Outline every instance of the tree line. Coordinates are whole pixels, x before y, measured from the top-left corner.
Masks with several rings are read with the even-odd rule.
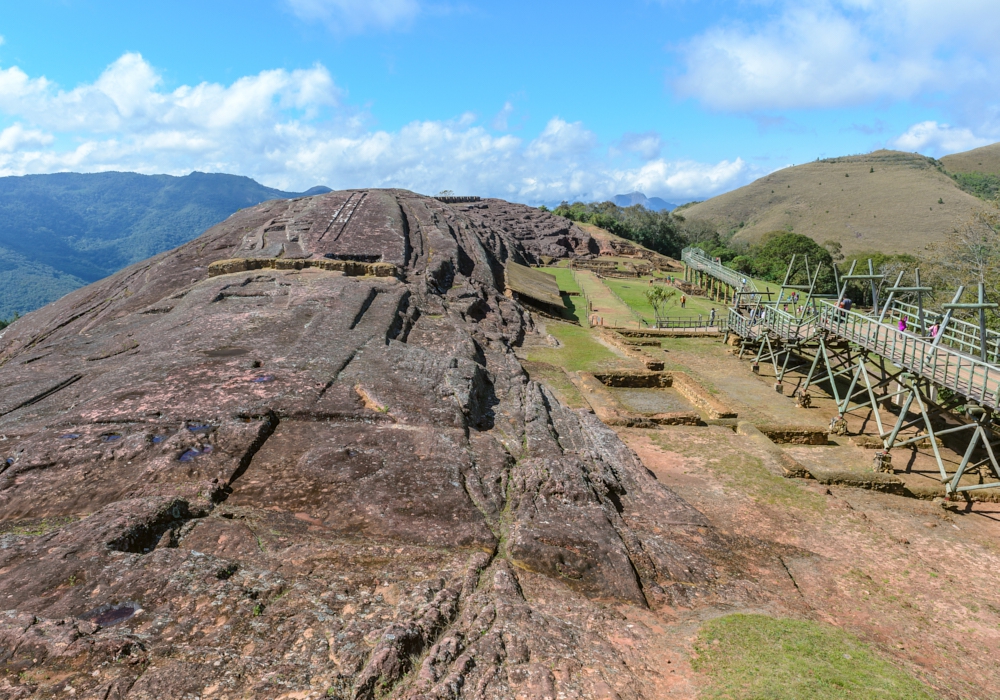
[[[564,201],[551,212],[558,215],[574,221],[592,224],[622,238],[632,241],[658,253],[678,259],[687,242],[683,233],[684,218],[667,211],[652,211],[638,204],[627,207],[620,207],[609,201],[590,203],[575,202],[571,204]],[[549,211],[543,205],[542,210]]]
[[[865,251],[845,256],[839,241],[829,240],[821,244],[804,235],[785,230],[772,231],[752,241],[734,238],[736,229],[721,232],[713,222],[687,219],[679,213],[649,210],[641,205],[620,207],[611,202],[589,203],[563,202],[551,212],[580,223],[589,223],[662,254],[677,259],[683,248],[690,245],[701,248],[706,255],[749,277],[776,284],[782,283],[793,255],[800,261],[807,257],[813,275],[819,265],[815,293],[832,294],[837,292],[834,266],[839,276],[846,275],[855,261],[857,273],[867,273],[870,259],[875,272],[886,277],[875,289],[883,300],[900,271],[904,271],[904,284],[913,284],[913,269],[920,267],[921,283],[935,288],[935,299],[924,299],[930,304],[948,300],[960,284],[974,291],[980,281],[985,284],[987,297],[992,301],[1000,301],[1000,195],[957,229],[944,235],[940,248],[918,258],[909,254],[889,254],[879,251]],[[848,284],[846,294],[859,306],[872,304],[871,283],[854,281]],[[801,285],[809,283],[804,265],[797,263],[788,284]],[[1000,314],[990,312],[990,327],[1000,328]]]

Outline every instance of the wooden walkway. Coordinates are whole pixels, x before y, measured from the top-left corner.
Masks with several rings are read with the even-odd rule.
[[[839,309],[825,302],[817,321],[818,326],[838,336],[886,358],[896,366],[928,379],[934,383],[990,408],[997,409],[1000,404],[1000,366],[983,362],[979,359],[950,347],[933,345],[931,340],[905,332],[858,312]]]

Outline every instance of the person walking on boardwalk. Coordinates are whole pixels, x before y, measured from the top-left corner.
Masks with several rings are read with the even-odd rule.
[[[898,324],[898,330],[901,332],[906,332],[908,325],[906,316],[902,316]]]
[[[712,308],[710,312],[709,326],[715,326],[716,309]]]

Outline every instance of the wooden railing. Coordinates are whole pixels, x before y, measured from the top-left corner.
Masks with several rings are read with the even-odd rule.
[[[744,298],[740,300],[740,304],[756,303],[760,298],[760,294],[753,280],[738,272],[722,265],[706,256],[700,248],[694,247],[687,247],[682,250],[682,261],[689,267],[705,273],[744,293]]]
[[[713,318],[706,318],[700,315],[696,317],[665,317],[657,316],[654,323],[654,327],[658,329],[667,329],[672,328],[683,329],[716,328],[720,331],[725,331],[725,324],[719,317]]]
[[[1000,407],[1000,367],[983,361],[940,342],[936,346],[930,339],[899,330],[893,325],[883,322],[859,312],[840,309],[833,303],[823,302],[816,322],[818,326],[840,337],[878,354],[900,367],[992,409]]]
[[[940,345],[946,345],[969,355],[980,356],[980,330],[978,325],[951,316],[946,327]],[[940,324],[944,316],[940,313],[924,309],[924,329],[918,328],[919,310],[916,305],[895,301],[885,315],[885,322],[896,326],[902,317],[907,319],[908,330],[916,334],[928,336],[930,327],[936,323]],[[987,361],[994,364],[1000,364],[1000,333],[987,328]]]
[[[753,340],[757,339],[764,330],[760,323],[760,319],[752,319],[742,314],[733,307],[728,314],[727,325],[729,332],[734,333],[743,339]]]
[[[774,305],[761,304],[741,312],[735,309],[730,310],[728,328],[742,337],[754,340],[765,332],[786,342],[809,339],[816,331],[816,311],[808,309],[800,316],[783,310]]]

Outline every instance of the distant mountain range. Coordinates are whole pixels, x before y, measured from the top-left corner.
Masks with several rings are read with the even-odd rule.
[[[88,174],[65,173],[0,178],[0,320],[31,311],[75,289],[102,278],[126,266],[188,241],[238,210],[272,199],[281,199],[328,192],[329,188],[317,186],[304,193],[292,193],[268,188],[247,177],[195,172],[183,177],[115,172]]]
[[[652,211],[670,211],[676,208],[678,205],[666,201],[658,197],[647,198],[642,192],[633,192],[632,193],[615,195],[612,201],[619,207],[626,207],[638,204]]]

